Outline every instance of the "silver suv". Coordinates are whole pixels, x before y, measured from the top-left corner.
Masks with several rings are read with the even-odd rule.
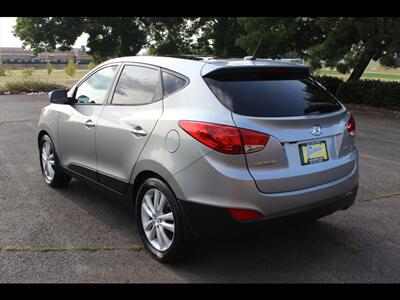
[[[112,59],[96,67],[68,91],[58,90],[49,94],[51,104],[42,109],[37,134],[42,172],[46,183],[53,187],[64,186],[70,182],[71,176],[85,181],[112,195],[126,199],[133,204],[139,232],[146,248],[160,261],[170,260],[186,249],[184,242],[189,235],[202,233],[205,229],[231,231],[236,227],[250,226],[283,217],[295,215],[315,219],[353,205],[358,189],[358,152],[355,146],[355,120],[346,108],[311,76],[309,68],[300,65],[257,59],[198,60],[167,57],[138,56]]]

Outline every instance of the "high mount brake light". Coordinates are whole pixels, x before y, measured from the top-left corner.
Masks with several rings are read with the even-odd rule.
[[[200,142],[214,150],[227,154],[235,155],[238,154],[248,154],[262,150],[268,142],[269,138],[269,135],[251,130],[224,125],[212,123],[193,121],[179,121],[178,123],[181,128],[191,136]]]
[[[282,74],[283,72],[283,74],[288,73],[288,69],[286,68],[266,68],[268,69],[263,69],[264,73],[278,73]]]

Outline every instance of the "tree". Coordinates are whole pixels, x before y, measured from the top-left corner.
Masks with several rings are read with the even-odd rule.
[[[336,67],[339,71],[346,72],[352,69],[349,81],[356,81],[361,77],[371,59],[380,61],[384,66],[393,66],[400,55],[400,18],[392,17],[371,17],[367,18],[349,17],[244,17],[240,18],[226,17],[111,17],[18,17],[14,32],[23,42],[24,47],[29,45],[35,52],[51,51],[57,48],[61,50],[69,50],[82,33],[87,33],[89,52],[97,63],[109,58],[119,56],[136,55],[143,47],[148,46],[151,54],[162,55],[176,55],[187,54],[214,55],[224,57],[240,57],[252,54],[261,40],[257,55],[272,58],[281,58],[291,52],[309,61],[313,67],[320,68],[323,61],[327,67]]]
[[[245,33],[243,26],[238,21],[237,17],[202,17],[198,18],[192,18],[192,35],[195,31],[198,37],[192,51],[198,54],[209,55],[213,55],[221,57],[242,57],[246,55],[246,50],[237,45],[236,40],[240,35]]]
[[[142,19],[143,23],[147,30],[147,45],[148,45],[150,54],[157,55],[171,55],[190,54],[191,52],[192,33],[187,18],[179,17],[147,17]]]
[[[83,31],[83,21],[81,18],[69,17],[18,17],[14,29],[14,35],[20,38],[23,42],[23,47],[30,46],[35,54],[45,51],[49,51],[50,52],[57,48],[61,50],[61,51],[70,50],[72,45],[74,44],[77,38]]]
[[[147,29],[145,27],[141,19],[137,17],[132,18],[128,17],[93,17],[89,18],[85,18],[84,25],[85,32],[89,34],[87,46],[90,48],[89,54],[93,55],[94,63],[98,63],[104,60],[112,57],[136,55],[142,48],[146,42]]]
[[[248,55],[252,55],[261,40],[256,56],[262,56],[277,59],[281,58],[287,53],[293,51],[303,58],[307,57],[310,46],[319,43],[322,39],[322,33],[316,23],[317,19],[313,18],[279,17],[240,17],[239,22],[244,28],[245,33],[239,36],[237,40],[237,44],[245,49]]]
[[[131,18],[117,17],[110,18],[104,17],[18,17],[16,25],[13,33],[23,41],[23,47],[30,46],[35,54],[45,51],[52,51],[56,49],[63,51],[70,50],[78,37],[83,33],[87,33],[89,36],[87,45],[90,49],[89,54],[91,54],[96,62],[100,62],[108,58],[118,56],[136,55],[146,42],[146,28],[140,18],[136,17]]]
[[[321,67],[321,61],[325,61],[326,66],[336,67],[340,64],[339,70],[353,69],[348,81],[357,81],[363,74],[371,59],[376,60],[387,66],[393,66],[396,58],[400,53],[400,18],[392,17],[299,17],[283,18],[279,17],[273,18],[249,18],[245,17],[238,20],[244,27],[245,33],[238,38],[238,45],[242,46],[249,52],[255,48],[262,36],[263,39],[257,55],[278,58],[290,51],[295,51],[300,57],[310,60],[312,66],[316,68]]]
[[[223,57],[234,56],[243,56],[245,53],[244,49],[238,47],[235,43],[238,36],[242,33],[244,33],[243,28],[238,22],[236,17],[150,17],[144,18],[143,22],[148,30],[148,42],[150,53],[160,55],[181,55],[185,54],[214,55]]]
[[[240,34],[244,33],[242,25],[238,23],[237,18],[222,17],[110,17],[18,17],[14,32],[23,42],[23,47],[30,46],[36,54],[40,52],[58,49],[63,51],[70,50],[78,37],[83,33],[87,33],[89,37],[87,45],[96,64],[109,58],[119,56],[136,55],[143,47],[147,46],[151,54],[160,55],[207,54],[222,56],[243,56],[246,52],[236,45],[236,39]]]
[[[343,62],[353,69],[348,81],[357,81],[362,75],[371,60],[380,60],[381,63],[387,66],[393,66],[395,57],[400,53],[400,37],[398,33],[400,29],[400,18],[384,17],[351,17],[347,18],[322,18],[319,22],[320,28],[326,33],[326,37],[320,45],[311,49],[314,64],[324,56],[330,59],[330,66],[334,66],[343,61]]]
[[[73,77],[76,71],[76,66],[74,61],[71,57],[70,59],[69,57],[67,67],[66,66],[65,71],[68,76]]]

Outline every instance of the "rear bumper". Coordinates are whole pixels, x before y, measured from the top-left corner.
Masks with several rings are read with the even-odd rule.
[[[179,203],[185,215],[187,229],[196,235],[200,235],[228,234],[248,229],[253,230],[255,227],[275,225],[289,222],[307,220],[321,218],[337,211],[346,209],[353,205],[357,195],[357,190],[353,190],[348,193],[314,203],[266,216],[261,219],[250,221],[237,221],[230,215],[227,208],[207,205],[180,200]]]
[[[229,164],[221,163],[216,153],[210,154],[196,161],[189,167],[171,177],[168,182],[178,199],[182,199],[185,202],[213,207],[246,209],[257,211],[266,218],[274,218],[287,212],[298,211],[308,207],[318,206],[330,199],[336,199],[342,197],[353,191],[354,186],[358,180],[358,157],[356,151],[353,156],[354,160],[353,168],[350,173],[334,181],[295,191],[274,193],[263,193],[258,190],[254,181],[249,172],[242,167],[244,163],[240,161],[241,157],[232,157]]]

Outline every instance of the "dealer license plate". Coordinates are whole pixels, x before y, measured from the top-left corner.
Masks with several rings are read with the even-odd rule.
[[[305,165],[317,163],[321,162],[326,161],[329,159],[327,150],[326,143],[325,141],[321,141],[319,142],[313,142],[309,143],[301,144],[299,146],[301,161],[302,165]]]

